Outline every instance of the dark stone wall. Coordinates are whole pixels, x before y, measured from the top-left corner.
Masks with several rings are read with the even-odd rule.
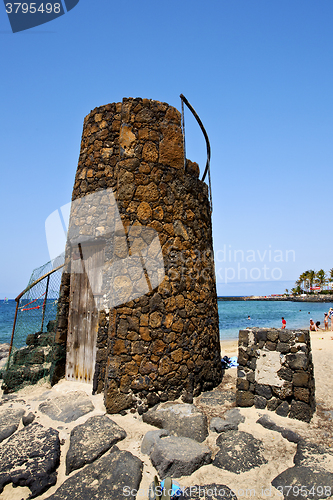
[[[121,103],[110,104],[95,109],[85,118],[79,160],[73,192],[73,201],[103,189],[112,188],[123,225],[127,232],[134,226],[139,232],[144,228],[151,228],[157,232],[162,249],[166,276],[156,289],[133,300],[127,300],[125,289],[123,303],[113,308],[107,306],[109,276],[107,266],[104,271],[102,289],[104,304],[99,313],[94,391],[104,392],[107,412],[114,413],[132,406],[148,407],[160,401],[173,400],[181,396],[189,402],[203,390],[211,389],[221,381],[222,374],[220,356],[219,329],[212,240],[211,212],[206,184],[199,180],[199,166],[187,160],[185,169],[180,113],[168,104],[152,100],[128,98]],[[61,291],[62,303],[58,326],[57,338],[60,345],[65,341],[68,310],[68,283],[65,278]],[[84,222],[77,225],[73,217],[70,231],[76,234],[88,234],[90,221],[95,213],[87,211]],[[110,245],[106,242],[105,257],[111,262],[120,255],[121,237]],[[122,281],[127,282],[125,274]],[[94,237],[98,240],[98,231]]]
[[[316,408],[315,399],[315,384],[311,350],[310,335],[309,330],[266,329],[253,328],[239,331],[239,337],[238,372],[236,401],[238,406],[255,406],[262,409],[266,408],[275,412],[280,415],[309,422]]]

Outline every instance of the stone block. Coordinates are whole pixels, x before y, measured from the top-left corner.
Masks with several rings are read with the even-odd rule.
[[[282,402],[279,398],[273,397],[268,401],[267,405],[267,409],[271,411],[275,411],[277,408]]]
[[[236,405],[240,407],[249,407],[254,405],[254,395],[252,392],[248,391],[237,391],[236,396]]]
[[[282,400],[283,400],[293,395],[293,387],[291,382],[285,381],[284,380],[283,386],[279,387],[280,386],[274,386],[273,385],[272,390],[275,396]]]
[[[289,404],[285,401],[284,401],[277,407],[276,412],[279,416],[287,417],[290,409]]]
[[[277,373],[280,378],[287,381],[291,382],[293,379],[293,371],[289,368],[285,366],[282,366],[280,370]]]
[[[272,396],[272,391],[270,386],[268,385],[259,384],[255,384],[255,391],[258,396],[261,396],[265,398],[266,399],[270,399]]]
[[[284,343],[288,343],[290,340],[294,338],[294,333],[291,331],[286,330],[282,330],[280,331],[279,332],[279,338],[280,342]]]
[[[275,330],[271,330],[267,332],[267,339],[272,342],[276,342],[278,340],[279,336],[279,332]]]
[[[240,390],[247,391],[249,388],[249,381],[243,378],[238,378],[237,381],[237,389]]]
[[[242,346],[247,346],[248,344],[248,334],[249,334],[248,330],[240,330],[239,333],[239,345]]]
[[[238,431],[228,431],[223,433],[216,439],[216,445],[221,449],[216,455],[213,464],[216,467],[233,473],[238,474],[248,471],[256,467],[259,467],[267,462],[267,461],[263,454],[263,446],[261,441],[255,438],[249,433]]]
[[[267,400],[265,397],[257,395],[255,395],[254,400],[254,404],[255,408],[259,409],[263,409],[265,408],[267,404]]]
[[[286,356],[289,367],[294,370],[306,370],[306,369],[308,365],[308,359],[304,352],[299,352],[295,354],[290,354]]]
[[[288,353],[290,350],[290,345],[288,343],[278,342],[276,348],[277,351],[283,353]]]
[[[257,342],[264,341],[264,343],[267,339],[267,330],[263,330],[259,329],[256,333],[256,340]]]
[[[308,387],[309,383],[309,375],[308,373],[303,371],[294,372],[292,381],[294,386],[299,387]]]
[[[240,348],[239,347],[238,356],[238,363],[241,365],[246,365],[249,358],[248,354],[246,353],[244,349]]]
[[[0,453],[0,461],[1,465],[0,478],[0,492],[1,494],[5,485],[11,483],[15,486],[28,487],[31,491],[30,497],[36,497],[42,494],[51,486],[55,485],[57,478],[57,469],[60,459],[60,443],[57,431],[51,428],[47,429],[37,423],[32,423],[11,436],[5,444],[1,446]]]
[[[296,399],[302,401],[306,403],[309,403],[310,397],[310,393],[309,389],[302,387],[294,387],[294,395]]]
[[[310,422],[312,415],[313,411],[312,411],[310,406],[304,402],[302,401],[298,401],[292,400],[291,405],[289,417],[304,421],[306,422]]]

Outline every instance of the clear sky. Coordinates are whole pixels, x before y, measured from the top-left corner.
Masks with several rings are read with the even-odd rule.
[[[79,4],[65,15],[39,27],[13,34],[3,4],[0,9],[1,78],[1,119],[0,124],[1,154],[0,201],[1,205],[0,296],[14,298],[26,285],[33,269],[49,261],[44,225],[49,214],[70,200],[78,158],[84,116],[97,106],[119,101],[124,97],[145,97],[167,102],[180,109],[179,93],[183,93],[199,113],[210,138],[212,151],[211,171],[213,190],[213,230],[218,290],[227,295],[262,291],[275,293],[279,287],[289,287],[302,271],[309,269],[332,268],[333,235],[331,217],[332,178],[333,72],[332,66],[333,32],[333,0],[292,0],[144,1],[80,0]],[[187,157],[200,163],[202,171],[205,163],[205,142],[193,118],[186,113]],[[246,285],[237,285],[237,281],[249,281]]]

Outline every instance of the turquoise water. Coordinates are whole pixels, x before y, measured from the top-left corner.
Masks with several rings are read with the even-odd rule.
[[[281,328],[282,323],[281,318],[283,316],[287,323],[285,328],[308,328],[310,317],[316,322],[320,321],[323,328],[324,316],[324,312],[328,311],[330,307],[333,307],[333,303],[290,302],[288,301],[218,301],[220,340],[231,340],[238,339],[238,334],[239,330],[249,327],[270,327]],[[250,316],[250,321],[246,318]]]
[[[330,307],[333,307],[333,303],[319,303],[278,301],[274,302],[256,301],[218,301],[220,336],[221,340],[230,340],[237,339],[239,330],[248,327],[273,327],[280,328],[282,315],[286,320],[287,324],[287,328],[308,328],[310,318],[323,324],[324,312],[327,312]],[[6,305],[2,299],[0,302],[0,343],[9,342],[11,335],[15,311],[16,302],[10,299]],[[21,339],[29,333],[33,333],[39,330],[40,326],[40,314],[32,312],[21,313],[19,324],[23,325],[24,334]],[[48,320],[54,318],[56,307],[53,301],[48,302],[47,312],[44,324],[44,331]],[[246,319],[250,314],[251,320]]]
[[[43,299],[34,300],[33,304],[28,305],[29,310],[23,311],[19,310],[16,325],[14,346],[19,347],[25,344],[25,340],[28,334],[40,331],[42,316]],[[0,343],[8,343],[10,342],[15,314],[16,304],[15,300],[9,300],[6,304],[2,299],[0,302]],[[43,331],[45,331],[49,320],[55,319],[56,313],[56,301],[53,299],[48,299],[46,302]],[[29,299],[20,302],[20,307],[28,303]]]

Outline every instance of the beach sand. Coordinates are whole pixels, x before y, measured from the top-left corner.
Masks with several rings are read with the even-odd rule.
[[[333,447],[333,439],[332,422],[324,411],[333,410],[333,383],[332,370],[333,348],[332,332],[313,332],[311,336],[316,385],[317,410],[310,424],[296,420],[281,417],[267,410],[258,410],[254,408],[240,408],[240,412],[245,418],[245,422],[239,425],[239,430],[251,433],[254,437],[262,440],[267,463],[244,473],[238,474],[219,469],[210,464],[202,467],[190,476],[175,478],[183,487],[213,483],[226,485],[234,491],[238,499],[244,498],[246,491],[250,488],[256,493],[250,497],[260,500],[274,499],[281,500],[282,496],[271,485],[271,481],[280,473],[294,465],[293,460],[297,444],[289,442],[278,433],[264,428],[255,422],[259,417],[265,414],[272,418],[277,424],[292,430],[309,440],[315,443]],[[36,413],[36,421],[47,427],[59,428],[60,438],[64,443],[61,447],[61,464],[58,468],[58,484],[37,498],[46,499],[70,476],[65,476],[65,459],[69,444],[69,436],[72,428],[84,422],[91,416],[105,413],[102,394],[91,396],[91,386],[86,384],[70,382],[63,380],[52,388],[47,384],[26,387],[17,393],[18,399],[24,399],[30,410]],[[118,448],[129,451],[142,460],[144,464],[142,480],[137,498],[148,499],[147,490],[156,472],[152,465],[148,456],[141,453],[141,443],[146,431],[157,429],[145,423],[138,414],[129,413],[125,416],[110,414],[110,418],[126,430],[127,438],[117,443]],[[95,406],[94,411],[69,424],[53,421],[38,410],[38,406],[43,399],[78,390],[85,391]],[[7,485],[0,497],[1,499],[12,500],[26,499],[31,491],[27,488],[17,488]],[[235,391],[237,368],[227,369],[222,382],[216,391]],[[221,342],[222,355],[232,356],[237,355],[238,341],[233,341]],[[205,408],[208,420],[213,416],[221,416],[235,404],[231,403],[214,413],[214,407]],[[216,453],[218,449],[215,442],[219,434],[211,432],[205,443]],[[333,472],[333,456],[331,461],[326,464],[327,471]],[[205,410],[198,397],[195,401],[200,409]]]

